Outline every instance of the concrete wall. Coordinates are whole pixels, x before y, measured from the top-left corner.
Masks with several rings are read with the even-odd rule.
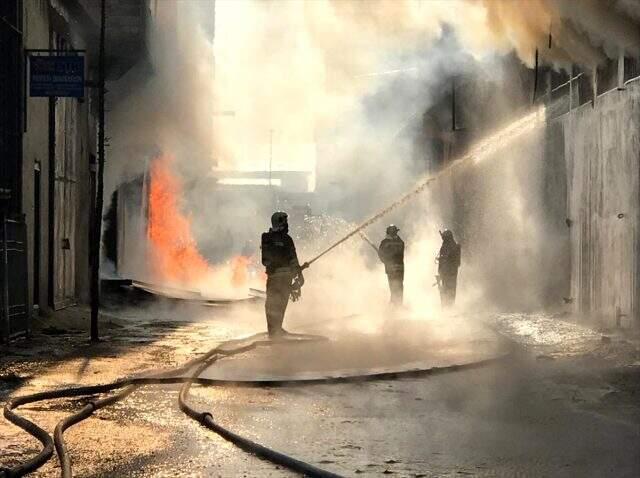
[[[615,324],[617,309],[628,316],[622,322],[638,321],[639,248],[638,227],[640,216],[640,83],[632,83],[624,90],[613,90],[597,98],[594,107],[589,103],[559,118],[564,130],[563,146],[566,158],[568,191],[568,217],[570,221],[571,292],[576,312],[595,316],[609,325]]]
[[[622,314],[621,325],[639,324],[640,315],[640,253],[640,81],[627,85],[626,89],[610,91],[568,113],[549,119],[545,129],[510,146],[507,150],[464,172],[452,182],[453,197],[450,220],[465,245],[465,274],[480,296],[503,309],[563,306],[565,297],[578,317],[593,318],[608,326],[615,326],[617,317]],[[569,106],[566,95],[561,106]]]
[[[640,324],[640,253],[640,81],[631,82],[622,90],[612,90],[569,112],[569,88],[558,92],[547,105],[548,121],[545,129],[519,141],[473,168],[466,169],[448,183],[441,185],[438,200],[444,222],[452,228],[463,244],[462,295],[470,289],[479,298],[502,309],[515,309],[565,306],[565,298],[579,317],[599,319],[604,325],[615,325],[617,316],[623,315],[621,325]],[[490,103],[479,88],[471,87],[468,95],[460,94],[460,101],[470,114],[461,116],[461,124],[467,131],[455,131],[453,145],[465,147],[489,130],[481,112],[494,113],[494,108],[483,107]],[[524,96],[506,102],[509,110],[514,112],[518,104],[524,112],[532,100],[525,95],[530,85],[524,83],[514,85]],[[572,104],[590,95],[590,90],[579,96],[579,88],[591,88],[591,81],[574,83]],[[505,75],[505,84],[513,86],[512,80],[519,75]]]

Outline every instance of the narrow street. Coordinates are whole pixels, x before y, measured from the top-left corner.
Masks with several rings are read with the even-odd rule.
[[[481,368],[418,377],[344,384],[249,388],[193,386],[191,400],[198,409],[210,411],[218,422],[253,440],[344,476],[392,474],[396,476],[603,476],[636,476],[640,467],[640,407],[637,402],[638,371],[621,363],[639,355],[631,343],[602,343],[602,334],[576,325],[544,317],[503,315],[491,321],[495,328],[515,343],[507,358]],[[75,472],[80,476],[294,476],[289,472],[248,454],[186,417],[177,407],[178,386],[147,386],[66,432]],[[59,349],[59,357],[44,356],[32,348],[27,354],[18,342],[1,362],[2,398],[72,383],[103,383],[135,371],[174,365],[233,336],[249,335],[260,320],[260,310],[182,310],[202,317],[185,322],[176,318],[182,315],[180,306],[174,310],[148,310],[143,317],[133,317],[124,310],[113,311],[109,340],[93,350],[90,358],[83,358],[84,339],[71,330],[40,336],[42,349]],[[81,400],[46,401],[21,408],[20,412],[51,430],[59,419],[81,406]],[[4,421],[0,428],[13,462],[37,451],[37,444],[21,431]],[[227,360],[240,362],[234,370],[243,370],[242,362],[257,354],[262,362],[278,353],[276,345]],[[59,468],[54,459],[33,476],[58,476]],[[555,331],[540,326],[551,319],[559,324]],[[316,325],[299,331],[316,333],[323,325]],[[528,323],[529,335],[519,337],[518,333]],[[546,329],[552,338],[530,333]],[[303,346],[296,345],[294,353],[304,357]],[[224,359],[212,367],[224,370]]]
[[[303,476],[326,478],[369,476],[425,477],[640,478],[640,0],[0,0],[0,408],[0,478],[256,477]]]

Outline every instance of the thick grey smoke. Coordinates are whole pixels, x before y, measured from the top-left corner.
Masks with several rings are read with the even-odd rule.
[[[426,52],[450,27],[458,39],[461,49],[478,59],[515,50],[523,62],[532,65],[535,50],[540,48],[543,60],[567,64],[569,60],[591,66],[607,55],[614,58],[622,52],[638,54],[640,3],[636,0],[528,0],[518,3],[507,0],[460,0],[423,2],[419,0],[373,0],[365,2],[346,0],[288,1],[220,1],[216,3],[215,48],[213,43],[212,6],[209,2],[164,0],[150,32],[151,65],[140,65],[116,84],[110,84],[112,104],[109,125],[113,140],[109,176],[111,186],[141,169],[139,157],[165,148],[189,158],[180,164],[215,165],[239,169],[262,169],[265,165],[271,131],[275,131],[276,168],[314,169],[317,136],[325,136],[338,122],[348,120],[365,99],[387,89],[398,77],[418,80],[404,84],[414,91],[421,83],[422,69],[410,60],[416,52]],[[404,118],[397,118],[395,132],[402,127]],[[219,116],[220,111],[232,111],[234,116]]]
[[[223,203],[211,191],[216,169],[265,170],[272,146],[275,169],[307,171],[315,177],[317,204],[323,212],[357,222],[397,196],[432,167],[431,155],[417,140],[424,132],[423,113],[449,89],[451,77],[472,74],[494,84],[501,82],[501,57],[513,51],[527,64],[532,64],[535,49],[553,44],[542,53],[542,59],[562,66],[574,61],[590,66],[605,57],[637,49],[637,2],[503,1],[348,1],[217,1],[214,41],[207,2],[165,0],[162,7],[175,10],[175,23],[158,22],[150,38],[152,65],[133,71],[112,89],[112,97],[122,98],[110,114],[110,134],[114,139],[110,153],[109,178],[111,187],[146,170],[145,162],[161,151],[176,156],[176,168],[185,186],[184,212],[191,213],[197,242],[219,262],[248,244],[256,250],[258,230],[269,227],[264,195],[248,193],[240,200]],[[522,169],[504,159],[491,166],[477,187],[483,191],[473,212],[481,217],[505,204],[494,229],[519,247],[502,255],[488,256],[466,272],[467,290],[490,277],[503,277],[489,289],[504,289],[505,271],[487,271],[488,264],[506,264],[524,256],[517,273],[524,276],[539,256],[541,240],[536,220],[538,185],[535,147],[520,147],[516,164],[535,169]],[[442,185],[431,195],[383,221],[399,223],[408,244],[407,300],[417,307],[437,304],[437,291],[432,286],[435,267],[433,259],[439,244],[437,229],[454,221],[445,196],[453,194],[453,186]],[[357,297],[378,296],[382,305],[387,295],[384,276],[373,251],[354,244],[318,263],[311,274],[318,288],[308,287],[309,303],[318,303],[329,290],[354,309],[366,305]],[[487,227],[475,230],[469,258],[481,257],[492,244]],[[503,118],[513,105],[507,100],[489,105]],[[382,238],[385,223],[367,232],[376,243]],[[242,230],[229,239],[224,225],[233,222]],[[478,298],[497,295],[486,288],[476,290]],[[605,27],[595,27],[599,17]]]
[[[534,52],[537,48],[542,53],[544,61],[566,67],[575,62],[586,67],[594,67],[608,57],[617,58],[621,52],[631,56],[640,53],[640,32],[638,28],[640,5],[636,0],[527,0],[520,2],[514,2],[499,0],[478,0],[485,12],[487,28],[486,35],[477,35],[469,40],[471,44],[480,39],[480,44],[494,43],[501,44],[505,50],[514,49],[522,60],[529,66],[533,65]]]
[[[107,172],[107,191],[112,190],[121,182],[135,177],[146,170],[148,160],[161,153],[173,154],[179,159],[177,167],[187,175],[193,175],[209,168],[212,160],[214,136],[213,131],[214,107],[213,44],[203,25],[206,17],[198,15],[200,2],[182,2],[166,1],[159,4],[167,10],[166,15],[175,13],[170,22],[160,14],[151,26],[148,39],[150,62],[137,65],[118,81],[110,84],[108,98],[110,105],[107,128],[111,139]]]

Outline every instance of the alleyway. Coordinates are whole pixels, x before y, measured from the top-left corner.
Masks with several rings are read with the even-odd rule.
[[[0,409],[0,478],[33,477],[62,478],[293,476],[503,477],[640,478],[640,0],[0,0]]]
[[[547,316],[498,316],[489,322],[517,344],[507,359],[479,369],[423,377],[345,384],[248,389],[242,388],[193,387],[192,400],[201,410],[209,410],[221,423],[249,438],[344,476],[391,474],[395,476],[562,476],[636,476],[640,467],[640,407],[637,402],[638,346],[615,338],[603,343],[602,334]],[[23,348],[17,342],[1,362],[2,397],[65,385],[106,382],[135,371],[176,364],[232,336],[246,335],[260,327],[260,310],[200,310],[196,321],[183,322],[178,318],[186,312],[197,317],[198,311],[182,308],[144,311],[136,318],[133,310],[112,310],[110,336],[84,359],[85,339],[69,330],[35,337],[40,347]],[[149,386],[71,429],[66,435],[78,476],[290,476],[288,472],[246,453],[186,417],[177,407],[177,386]],[[51,401],[19,409],[27,416],[51,430],[57,421],[81,405],[74,401]],[[20,430],[3,421],[0,431],[7,444],[5,466],[36,452],[37,444]],[[57,461],[53,460],[33,476],[58,476]],[[276,352],[268,349],[260,352],[265,358]],[[52,347],[58,356],[42,353]],[[305,329],[316,332],[322,325]]]

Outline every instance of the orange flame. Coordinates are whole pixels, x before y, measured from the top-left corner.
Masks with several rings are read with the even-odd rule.
[[[178,200],[181,196],[182,188],[181,182],[171,170],[172,156],[164,155],[153,160],[150,169],[148,224],[147,229],[148,238],[152,246],[152,265],[157,278],[168,282],[186,285],[191,285],[204,279],[212,270],[208,263],[199,252],[191,230],[191,219],[184,215],[180,209]]]
[[[238,287],[242,286],[246,284],[248,280],[248,267],[251,262],[251,258],[241,255],[237,255],[239,256],[235,256],[231,259],[232,275],[232,282],[233,286]]]

